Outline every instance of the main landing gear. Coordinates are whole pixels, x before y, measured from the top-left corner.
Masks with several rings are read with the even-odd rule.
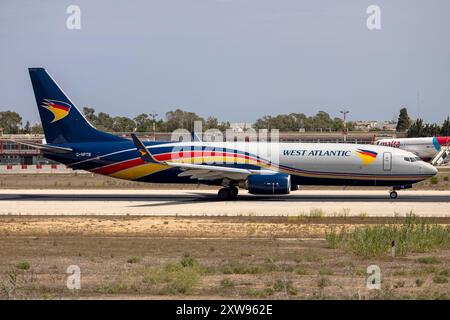
[[[218,196],[217,194],[218,199],[223,201],[228,200],[232,200],[236,199],[238,192],[238,188],[234,186],[229,186],[231,187],[227,187],[221,188],[218,192]]]
[[[398,196],[398,192],[397,194],[396,190],[400,190],[412,188],[412,185],[401,185],[399,186],[395,186],[394,185],[393,190],[390,191],[390,198],[392,199],[396,199]]]

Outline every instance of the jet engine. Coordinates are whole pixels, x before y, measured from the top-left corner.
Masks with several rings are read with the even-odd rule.
[[[248,192],[252,194],[265,194],[269,195],[278,194],[289,194],[291,189],[290,175],[281,173],[274,174],[267,174],[249,175],[247,179],[247,184]]]

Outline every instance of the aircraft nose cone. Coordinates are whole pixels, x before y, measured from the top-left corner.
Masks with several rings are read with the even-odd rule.
[[[427,174],[432,175],[436,175],[438,171],[437,168],[430,164],[426,164],[425,168],[424,169],[424,173]]]

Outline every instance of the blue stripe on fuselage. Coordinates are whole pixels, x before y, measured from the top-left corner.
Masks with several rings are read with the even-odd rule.
[[[62,147],[70,147],[75,151],[67,154],[46,154],[45,156],[51,159],[62,163],[74,169],[81,170],[90,170],[104,166],[133,159],[139,156],[132,141],[126,141],[115,143],[78,143],[59,145]],[[161,154],[170,153],[176,151],[219,151],[237,154],[252,157],[259,160],[266,161],[266,160],[250,153],[234,149],[217,147],[213,148],[205,146],[200,147],[194,146],[186,146],[182,147],[178,150],[174,150],[178,145],[167,145],[165,146],[152,148],[152,154],[156,155]],[[171,143],[169,142],[145,142],[146,147]],[[237,166],[244,168],[258,169],[260,167],[252,165],[246,165],[230,164],[233,166]]]

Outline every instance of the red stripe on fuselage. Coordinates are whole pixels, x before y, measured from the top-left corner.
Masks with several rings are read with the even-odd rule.
[[[259,163],[268,165],[268,162],[264,160],[259,160],[252,156],[245,156],[240,154],[236,154],[219,152],[206,152],[199,151],[195,152],[182,152],[166,153],[162,154],[154,155],[155,159],[159,161],[167,161],[186,158],[195,157],[193,156],[200,157],[225,156],[238,158],[251,159]],[[102,174],[110,174],[122,170],[130,168],[134,166],[146,163],[140,158],[122,161],[118,163],[108,164],[104,166],[99,167],[89,170],[92,172]]]
[[[250,160],[250,159],[259,163],[267,163],[267,161],[264,161],[251,156],[233,153],[229,153],[217,151],[179,151],[181,152],[176,152],[154,155],[155,159],[159,161],[167,161],[179,159],[201,157],[205,158],[208,157],[228,157],[239,158],[243,159]]]
[[[140,158],[136,158],[138,159],[134,159],[110,165],[92,170],[92,172],[106,175],[119,171],[130,168],[139,165],[146,163]]]

